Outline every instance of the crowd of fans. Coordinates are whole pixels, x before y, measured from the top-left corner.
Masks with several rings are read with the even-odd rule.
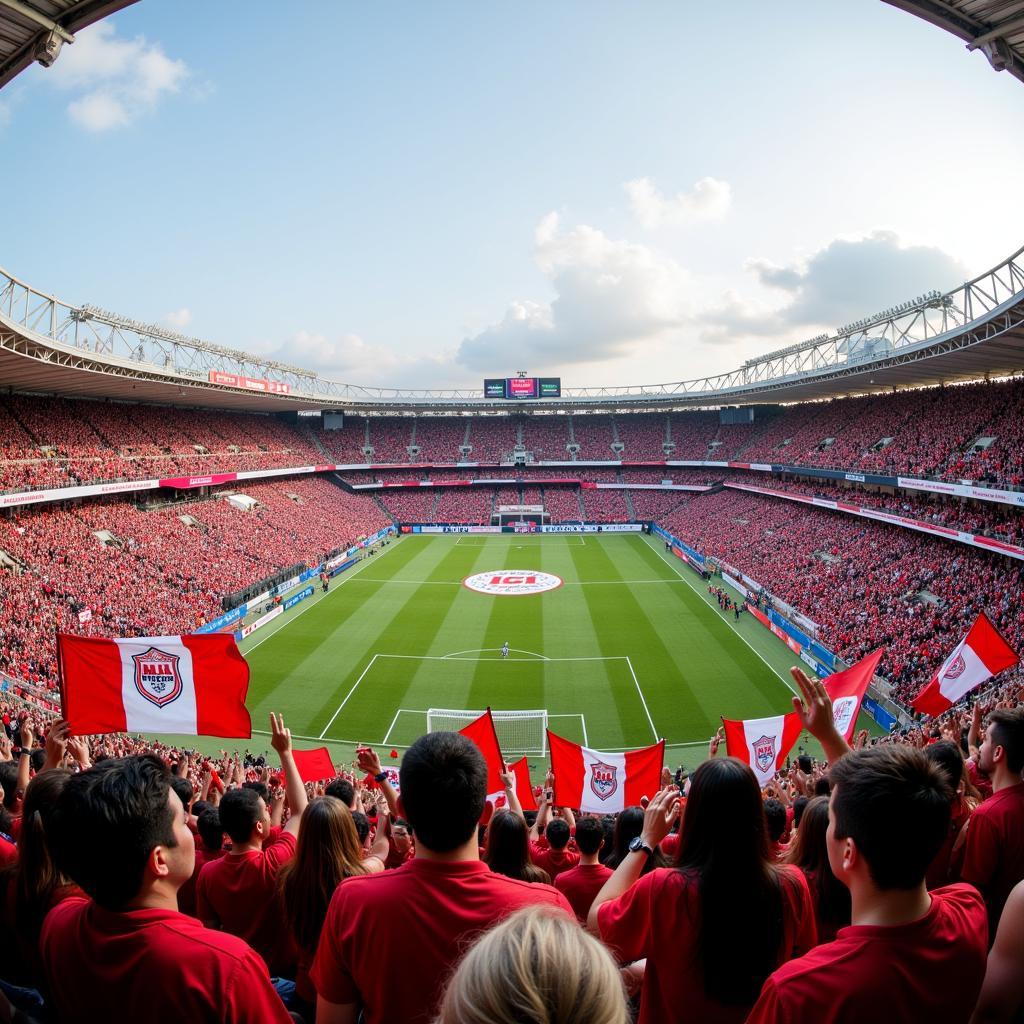
[[[984,610],[1017,650],[1024,648],[1024,603],[1018,599],[1024,585],[1024,564],[969,547],[939,542],[925,534],[747,492],[723,491],[685,503],[664,517],[660,524],[686,543],[738,569],[821,625],[821,640],[851,663],[881,645],[887,650],[880,672],[893,683],[896,696],[904,701],[915,694],[935,665],[962,637],[980,610]]]
[[[226,500],[223,488],[206,501],[187,501],[162,510],[143,511],[125,500],[87,503],[72,507],[45,506],[26,510],[14,518],[0,518],[0,549],[16,566],[3,571],[0,592],[0,670],[18,679],[52,687],[56,680],[53,644],[55,630],[128,636],[190,632],[222,611],[221,597],[300,562],[315,566],[325,553],[343,548],[391,523],[371,497],[351,494],[326,480],[311,477],[249,486],[239,491],[257,503],[248,511]],[[80,612],[91,617],[80,623]]]
[[[7,705],[0,734],[0,878],[9,940],[0,977],[8,1018],[27,1022],[120,1019],[367,1024],[644,1024],[824,1021],[851,1024],[879,1015],[894,1023],[1013,1024],[1024,1007],[1024,712],[1021,688],[1002,685],[920,729],[871,740],[863,730],[850,747],[837,730],[825,687],[794,668],[800,724],[821,744],[823,760],[795,756],[762,791],[749,765],[724,755],[719,733],[694,771],[663,769],[659,787],[616,815],[554,805],[557,778],[550,772],[532,794],[539,809],[524,813],[514,773],[505,772],[496,796],[482,754],[459,733],[429,733],[406,750],[395,785],[375,750],[363,748],[331,777],[303,783],[284,720],[271,715],[272,758],[224,750],[216,757],[127,735],[77,737],[57,718],[44,723]]]

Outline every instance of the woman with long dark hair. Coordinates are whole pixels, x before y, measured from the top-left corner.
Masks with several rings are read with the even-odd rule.
[[[524,818],[510,809],[498,809],[492,816],[487,828],[483,860],[492,871],[521,881],[550,883],[551,879],[546,871],[532,863],[529,856],[528,831]]]
[[[796,837],[784,861],[801,870],[806,878],[814,907],[819,943],[834,941],[838,929],[851,924],[851,901],[849,889],[836,879],[829,864],[826,836],[829,818],[829,797],[820,796],[809,801],[804,810]]]
[[[363,860],[362,846],[350,810],[336,797],[325,796],[312,800],[306,807],[294,857],[283,866],[279,880],[280,891],[288,924],[298,953],[298,970],[296,980],[296,993],[307,1009],[316,1005],[316,994],[308,975],[316,950],[327,909],[336,888],[345,878],[370,873]]]
[[[612,850],[604,864],[613,870],[617,868],[628,855],[630,842],[642,833],[645,813],[641,806],[631,806],[623,809],[616,818],[613,831]],[[656,849],[654,854],[644,866],[641,873],[645,874],[657,867],[667,867],[671,862],[661,853],[660,849]]]
[[[772,862],[760,788],[750,767],[730,757],[706,760],[692,776],[674,867],[657,869],[641,877],[642,869],[679,814],[679,790],[674,785],[659,792],[647,807],[642,833],[594,901],[587,926],[615,951],[623,963],[647,959],[641,993],[640,1024],[669,1024],[674,1021],[700,1021],[704,1024],[740,1024],[751,1009],[767,976],[780,964],[811,949],[816,939],[813,909],[806,881],[798,870]]]

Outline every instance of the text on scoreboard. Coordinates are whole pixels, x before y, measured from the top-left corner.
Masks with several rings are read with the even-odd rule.
[[[520,399],[561,398],[561,378],[517,377],[515,378],[493,378],[484,380],[484,397],[492,399]]]

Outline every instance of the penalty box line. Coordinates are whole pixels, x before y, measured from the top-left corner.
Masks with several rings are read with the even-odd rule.
[[[399,654],[376,653],[372,657],[329,720],[317,739],[324,739],[329,729],[378,659],[429,661],[457,661],[478,662],[482,660],[498,660],[447,656],[422,656]],[[654,724],[643,692],[629,656],[577,656],[579,657],[546,658],[541,663],[528,658],[508,659],[515,661],[524,661],[543,664],[565,662],[625,661],[635,685],[655,742],[660,739]],[[389,735],[402,711],[410,712],[413,710],[399,708],[388,730]],[[562,716],[548,715],[549,718]],[[586,738],[586,729],[584,724],[584,735]]]
[[[402,714],[421,716],[425,719],[427,714],[426,710],[399,708],[396,713],[379,745],[383,747],[388,746],[391,741],[391,735]],[[584,745],[589,746],[585,715],[581,713],[560,713],[547,715],[549,721],[553,719],[578,719],[580,723]]]

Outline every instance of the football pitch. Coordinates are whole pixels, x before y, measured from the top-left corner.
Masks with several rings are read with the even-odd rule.
[[[317,593],[241,643],[252,672],[248,702],[254,725],[253,749],[264,748],[268,713],[282,711],[300,747],[328,744],[336,761],[348,760],[358,742],[400,751],[425,731],[427,708],[518,710],[546,708],[551,730],[577,742],[605,750],[630,749],[666,738],[669,764],[698,762],[722,717],[756,718],[789,710],[792,692],[788,669],[796,656],[747,614],[737,623],[707,594],[707,585],[655,538],[641,535],[503,535],[405,535],[333,582],[329,594]],[[541,573],[557,576],[562,584],[543,593],[497,595],[470,590],[463,581],[477,573],[496,580]]]

